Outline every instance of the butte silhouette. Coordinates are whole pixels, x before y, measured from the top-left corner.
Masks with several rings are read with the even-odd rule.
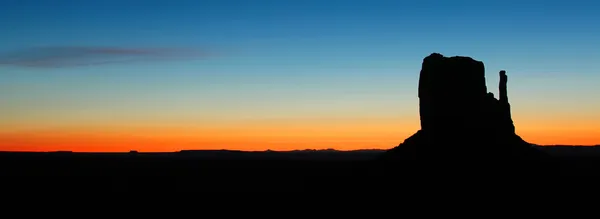
[[[385,161],[412,160],[443,159],[459,160],[497,159],[524,160],[542,158],[546,155],[516,134],[511,114],[511,107],[508,100],[507,87],[508,78],[504,70],[499,72],[500,79],[499,86],[499,99],[495,98],[493,93],[487,91],[484,66],[483,62],[462,56],[446,57],[438,53],[434,53],[424,58],[420,73],[418,93],[421,129],[398,146],[385,152],[381,159]]]

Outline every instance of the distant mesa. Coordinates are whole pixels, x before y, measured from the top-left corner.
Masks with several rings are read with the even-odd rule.
[[[434,53],[423,59],[418,89],[420,119],[421,129],[398,146],[387,151],[383,156],[384,160],[408,159],[408,160],[433,158],[437,159],[447,157],[464,159],[485,157],[516,158],[530,158],[543,156],[542,152],[538,150],[531,144],[525,141],[515,133],[515,128],[511,115],[511,107],[508,100],[507,85],[508,78],[505,70],[499,71],[499,95],[498,100],[492,92],[487,92],[484,63],[469,57],[458,56],[446,57],[438,53]]]

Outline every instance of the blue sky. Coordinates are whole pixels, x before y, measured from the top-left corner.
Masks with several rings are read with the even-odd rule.
[[[57,125],[56,118],[81,115],[79,122],[86,122],[90,119],[133,118],[132,111],[142,120],[158,116],[187,120],[198,117],[256,118],[277,117],[291,118],[349,116],[382,116],[418,119],[416,84],[422,58],[433,52],[439,52],[447,56],[462,55],[485,61],[489,91],[497,92],[498,71],[505,68],[509,76],[509,93],[516,119],[532,116],[544,120],[576,114],[594,116],[600,111],[599,98],[600,24],[600,4],[592,1],[459,1],[308,0],[296,1],[272,0],[207,0],[203,1],[163,0],[99,0],[5,0],[0,2],[0,56],[33,48],[24,53],[34,57],[38,47],[112,48],[123,53],[154,48],[193,49],[208,55],[184,59],[145,61],[54,67],[12,65],[0,62],[0,111],[12,125],[27,124],[26,120],[33,118]],[[104,56],[89,56],[101,63]],[[78,50],[74,54],[91,55]]]

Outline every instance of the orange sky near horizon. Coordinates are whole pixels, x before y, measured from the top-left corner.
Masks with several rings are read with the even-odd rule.
[[[93,127],[71,127],[14,131],[5,131],[0,133],[0,151],[62,151],[85,152],[124,152],[132,150],[143,152],[167,152],[194,149],[223,149],[253,151],[274,150],[321,149],[333,148],[339,150],[372,149],[386,149],[396,146],[419,129],[418,119],[406,119],[364,118],[366,119],[292,120],[261,120],[241,122],[215,123],[207,125],[158,125],[118,126],[100,125]],[[577,125],[568,125],[546,124],[530,125],[526,124],[517,124],[517,132],[527,141],[538,144],[596,145],[600,140],[600,130],[590,127],[591,123],[572,123]]]

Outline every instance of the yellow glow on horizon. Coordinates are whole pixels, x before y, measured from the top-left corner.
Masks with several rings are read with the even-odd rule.
[[[290,120],[292,119],[246,121],[214,123],[199,125],[172,124],[136,125],[125,126],[121,125],[84,127],[80,126],[0,132],[0,151],[55,151],[64,150],[78,152],[122,152],[133,150],[148,152],[175,151],[193,149],[221,149],[258,151],[267,150],[325,149],[330,148],[341,150],[370,149],[387,149],[392,148],[417,131],[419,127],[418,120],[407,120],[400,118],[389,119],[381,118],[363,118],[359,119],[322,119]],[[556,144],[579,145],[593,145],[600,143],[600,131],[592,121],[560,125],[555,122],[537,123],[528,123],[522,120],[517,126],[517,133],[529,142],[543,145]]]

